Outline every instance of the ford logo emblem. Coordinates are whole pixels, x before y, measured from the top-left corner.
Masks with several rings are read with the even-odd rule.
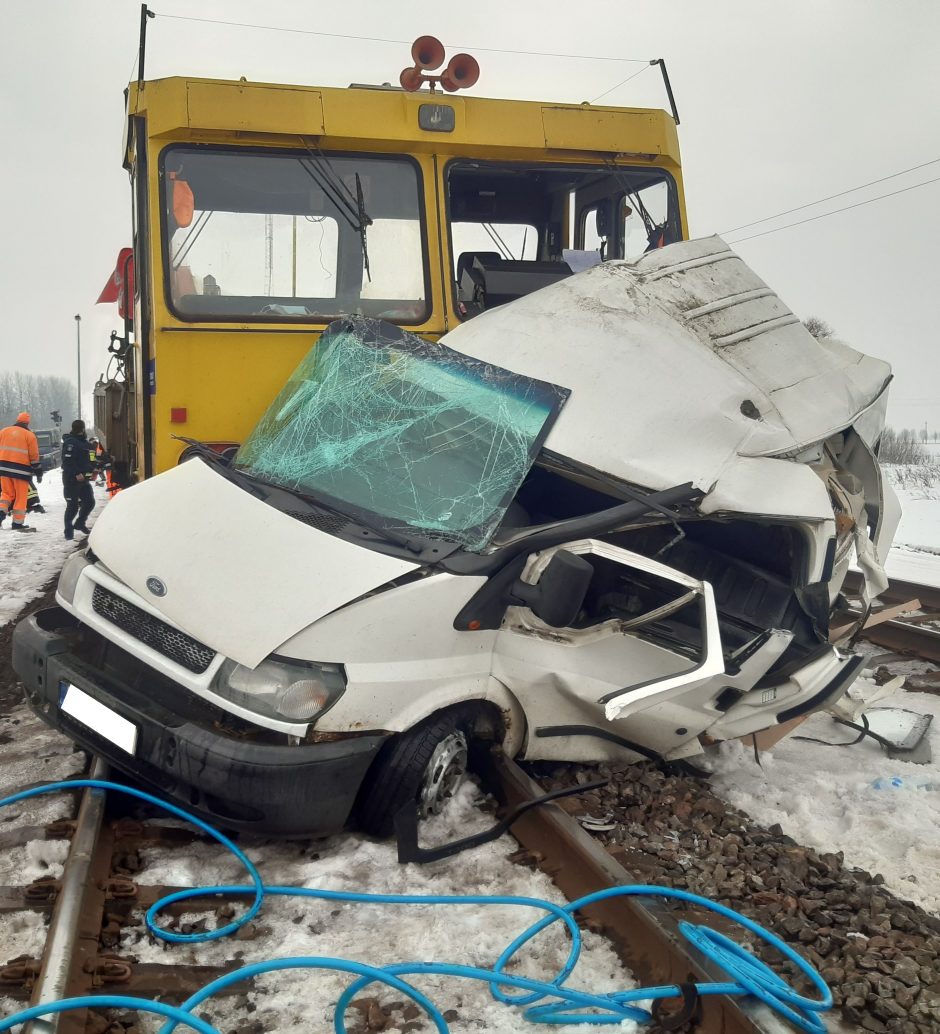
[[[154,576],[147,577],[146,583],[147,589],[154,595],[161,598],[167,594],[167,588],[164,582],[160,579]]]

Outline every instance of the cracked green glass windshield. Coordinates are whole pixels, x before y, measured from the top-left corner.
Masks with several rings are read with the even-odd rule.
[[[334,322],[297,369],[236,456],[235,468],[323,501],[381,530],[449,540],[471,550],[483,548],[499,525],[569,392],[563,389],[470,358],[379,321],[360,318]]]

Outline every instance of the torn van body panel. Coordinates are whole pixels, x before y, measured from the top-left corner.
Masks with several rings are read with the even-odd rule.
[[[876,460],[891,370],[841,343],[815,340],[767,286],[717,237],[672,245],[630,262],[609,261],[467,321],[434,345],[381,321],[348,316],[328,328],[231,461],[196,447],[193,460],[117,496],[97,522],[88,552],[67,561],[54,608],[20,623],[14,659],[35,708],[49,720],[136,776],[232,826],[279,832],[327,831],[353,817],[380,832],[395,801],[430,809],[477,741],[500,741],[507,753],[531,760],[679,759],[701,753],[709,743],[755,732],[832,705],[858,674],[860,660],[828,643],[829,619],[851,557],[858,556],[869,597],[878,593],[899,510]],[[88,696],[123,721],[120,744],[82,718]],[[308,792],[311,779],[328,788],[329,809]],[[184,497],[195,521],[167,520]]]

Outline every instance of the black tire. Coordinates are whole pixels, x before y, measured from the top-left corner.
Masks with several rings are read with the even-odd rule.
[[[363,831],[373,836],[385,838],[394,832],[394,816],[408,802],[417,802],[428,767],[436,748],[455,733],[463,733],[472,757],[475,741],[494,727],[484,707],[469,705],[457,707],[435,714],[406,732],[395,736],[383,746],[368,772],[359,793],[356,810],[357,824]]]

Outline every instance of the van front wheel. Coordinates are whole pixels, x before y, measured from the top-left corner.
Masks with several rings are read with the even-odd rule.
[[[378,837],[390,837],[394,828],[394,817],[402,807],[412,801],[416,803],[421,819],[440,812],[464,780],[476,732],[476,716],[471,709],[453,709],[430,718],[385,744],[369,771],[360,791],[358,809],[358,824],[363,831]]]

